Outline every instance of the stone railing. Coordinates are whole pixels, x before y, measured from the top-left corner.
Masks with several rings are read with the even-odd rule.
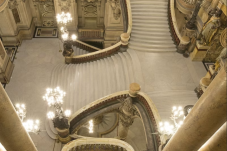
[[[75,46],[81,49],[83,49],[90,52],[95,52],[100,50],[102,50],[98,48],[85,43],[79,40],[77,40],[73,42],[73,46]]]
[[[104,30],[102,29],[79,29],[78,32],[79,39],[100,39],[104,37]]]
[[[130,96],[132,96],[130,91],[123,91],[115,93],[112,94],[95,101],[82,108],[76,112],[69,118],[70,126],[70,134],[77,134],[77,132],[81,126],[87,122],[87,118],[92,118],[98,115],[94,114],[96,113],[103,114],[103,113],[113,111],[118,107],[117,105],[119,102],[119,100],[125,99]],[[133,99],[143,107],[142,112],[146,113],[148,120],[152,122],[145,124],[149,125],[153,125],[151,127],[153,128],[152,132],[147,132],[146,130],[147,136],[147,141],[150,141],[148,135],[152,135],[151,133],[159,132],[158,131],[158,127],[157,123],[161,122],[160,121],[160,117],[158,113],[157,109],[151,99],[145,93],[141,92],[137,92],[136,96],[132,97],[136,99]],[[159,135],[154,135],[156,145],[159,146],[160,144],[160,139]],[[103,110],[102,112],[98,111]]]
[[[121,34],[121,41],[120,41],[114,45],[110,47],[101,50],[95,51],[98,49],[94,47],[93,46],[91,50],[90,47],[89,49],[90,45],[85,44],[81,42],[77,41],[82,49],[85,48],[83,49],[92,52],[84,55],[65,57],[65,63],[69,64],[72,63],[81,63],[93,61],[99,59],[106,57],[107,57],[116,53],[120,50],[120,47],[127,47],[131,32],[132,28],[132,18],[131,9],[130,0],[125,0],[126,4],[125,2],[127,11],[127,15],[126,19],[128,19],[127,22],[128,26],[127,31],[126,33]]]
[[[170,29],[171,34],[175,44],[178,46],[180,44],[181,38],[181,34],[180,34],[176,19],[175,8],[175,0],[169,0],[168,10],[168,14]]]
[[[120,151],[134,151],[133,147],[127,143],[118,139],[110,138],[94,138],[84,137],[86,138],[81,138],[70,142],[65,145],[62,149],[62,151],[85,151],[83,150],[90,151],[103,151],[101,150],[110,151],[115,151],[113,150]]]

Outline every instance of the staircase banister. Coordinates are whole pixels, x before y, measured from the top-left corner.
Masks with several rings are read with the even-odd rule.
[[[76,40],[76,42],[77,42],[84,45],[85,46],[92,48],[98,51],[102,49],[100,49],[98,48],[83,42],[79,40]]]
[[[128,27],[127,32],[130,36],[132,29],[132,14],[130,0],[126,0],[127,8],[128,12],[127,10],[128,14]]]
[[[106,144],[118,146],[123,148],[127,150],[125,151],[134,151],[133,147],[124,141],[118,140],[120,139],[108,138],[97,138],[85,137],[83,138],[77,139],[70,142],[65,145],[62,149],[62,151],[69,151],[73,148],[77,146],[92,144],[106,145]]]
[[[153,113],[156,123],[157,123],[161,122],[161,118],[159,114],[158,110],[154,103],[148,95],[143,92],[138,92],[138,96],[139,95],[145,98],[147,102],[149,105],[149,106],[151,109]]]
[[[173,28],[174,28],[176,34],[180,41],[182,41],[182,37],[179,30],[176,19],[175,8],[175,0],[170,0],[170,9],[169,7],[171,14],[170,12],[171,16],[171,19],[173,24]]]
[[[125,95],[129,94],[129,93],[128,89],[127,91],[122,91],[111,94],[106,96],[94,101],[80,109],[70,116],[68,120],[69,120],[70,123],[76,116],[77,116],[87,110],[93,106],[102,102],[111,98],[121,95]]]
[[[97,51],[90,53],[77,56],[67,57],[64,58],[69,58],[74,59],[87,57],[96,55],[97,54],[104,53],[102,52],[107,52],[113,49],[119,47],[117,46],[121,46],[121,44],[123,43],[119,42],[114,45],[104,49],[101,49]]]

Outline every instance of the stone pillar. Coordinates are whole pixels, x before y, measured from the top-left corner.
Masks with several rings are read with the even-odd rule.
[[[163,151],[193,151],[197,150],[216,132],[226,121],[226,107],[227,102],[226,93],[226,71],[224,66],[215,78],[211,83],[204,93],[197,102],[185,119],[183,124],[172,137],[166,146]]]
[[[225,123],[206,143],[197,151],[222,151],[226,150],[227,145],[225,144],[227,143],[226,140],[226,123]]]
[[[8,96],[3,88],[1,84],[0,85],[0,122],[1,120],[0,127],[0,141],[7,151],[37,151],[37,150],[30,137],[24,128],[20,119],[17,114],[15,109]]]
[[[128,43],[130,36],[128,33],[122,33],[121,35],[121,39],[122,45],[128,45]]]
[[[130,35],[127,33],[122,33],[120,37],[121,37],[121,42],[122,44],[120,48],[120,51],[123,52],[127,51],[128,46],[128,42],[130,38]]]

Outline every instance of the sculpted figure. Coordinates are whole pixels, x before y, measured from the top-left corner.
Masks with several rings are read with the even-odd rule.
[[[64,50],[63,51],[63,55],[64,57],[71,56],[73,54],[73,50],[72,45],[70,42],[64,42],[63,46]]]
[[[221,12],[219,11],[217,11],[211,19],[207,22],[203,28],[202,35],[201,39],[200,44],[207,45],[208,45],[215,34],[218,30],[218,29],[221,25],[220,18]]]

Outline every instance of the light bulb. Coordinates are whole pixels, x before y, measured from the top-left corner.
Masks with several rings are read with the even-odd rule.
[[[68,117],[71,115],[71,111],[70,110],[66,110],[65,112],[65,116]]]
[[[50,111],[50,112],[47,113],[47,117],[50,119],[53,119],[55,115],[54,113]]]
[[[74,34],[71,36],[72,40],[76,40],[77,36]]]

